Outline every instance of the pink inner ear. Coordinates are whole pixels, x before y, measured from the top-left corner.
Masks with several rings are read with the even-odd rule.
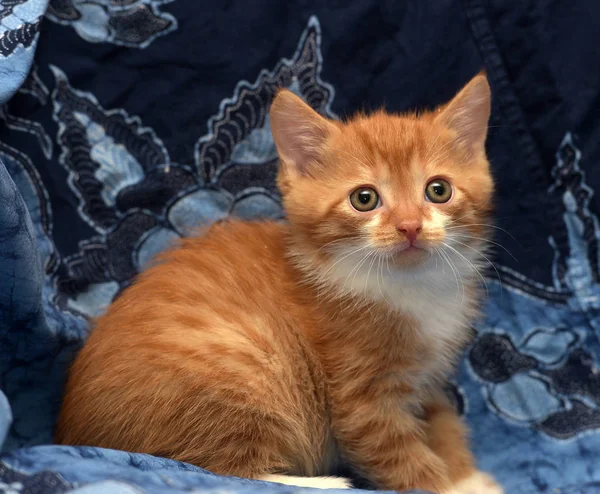
[[[491,107],[491,95],[489,85],[485,76],[479,75],[470,81],[442,111],[436,118],[436,120],[455,132],[460,143],[475,154],[484,151],[485,142]]]
[[[301,99],[290,91],[282,90],[276,97],[270,109],[271,127],[277,149],[281,159],[287,169],[302,174],[308,173],[310,167],[317,166],[328,137],[336,127],[316,112]]]

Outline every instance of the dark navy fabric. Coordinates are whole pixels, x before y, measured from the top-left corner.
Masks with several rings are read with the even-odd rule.
[[[164,0],[5,0],[0,7],[0,322],[0,492],[152,493],[157,492],[292,492],[289,488],[218,477],[192,466],[143,455],[97,449],[50,446],[67,368],[87,336],[90,318],[102,312],[156,253],[196,228],[230,216],[283,218],[276,182],[277,157],[269,126],[268,109],[275,88],[288,86],[321,113],[333,118],[382,106],[394,112],[428,108],[447,100],[478,71],[486,69],[494,95],[488,149],[497,184],[495,253],[489,261],[486,307],[450,390],[473,432],[473,447],[481,468],[492,472],[510,493],[600,493],[600,263],[598,206],[594,192],[600,188],[600,4],[594,0],[527,0],[289,1],[270,0],[207,2]]]

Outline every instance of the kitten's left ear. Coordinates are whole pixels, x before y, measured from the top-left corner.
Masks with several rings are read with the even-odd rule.
[[[435,120],[455,132],[458,140],[471,153],[476,156],[485,151],[485,142],[491,109],[491,92],[487,77],[481,73],[476,76],[446,105],[440,111]]]
[[[278,92],[273,102],[270,110],[271,128],[278,152],[284,167],[287,171],[303,175],[310,175],[312,171],[321,164],[327,141],[338,130],[335,125],[320,115],[300,98],[290,91],[285,89]]]

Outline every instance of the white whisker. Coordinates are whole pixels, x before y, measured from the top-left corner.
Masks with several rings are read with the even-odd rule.
[[[492,244],[497,246],[501,248],[505,251],[517,262],[519,262],[517,258],[505,247],[499,243],[489,239],[478,237],[472,235],[462,234],[457,234],[453,233],[451,238],[457,237],[476,240]]]
[[[436,249],[436,252],[447,262],[453,273],[456,281],[457,291],[457,297],[462,286],[462,293],[461,308],[464,302],[465,292],[464,284],[462,282],[462,278],[457,270],[453,264],[447,253],[440,249]],[[459,280],[460,277],[460,282]]]
[[[468,248],[472,250],[485,259],[495,271],[497,277],[501,287],[501,291],[503,291],[503,287],[501,278],[499,273],[497,269],[490,259],[481,252],[474,248],[468,245],[456,240],[453,241]]]
[[[355,272],[350,286],[353,287],[357,275],[361,267],[366,261],[370,256],[374,254],[374,250],[365,254],[365,255],[361,260],[361,261],[356,264],[348,274],[345,281],[344,282],[344,286],[345,286],[348,279],[351,276],[353,272]]]
[[[500,227],[494,225],[486,224],[471,223],[467,226],[481,226],[496,229],[503,232],[513,239],[518,245],[522,247],[522,246],[518,240],[506,230]],[[466,225],[458,225],[454,226],[451,226],[446,228],[446,230],[449,230],[461,228],[466,228]]]
[[[377,258],[377,254],[375,250],[373,253],[374,254],[370,264],[369,267],[367,274],[365,278],[365,292],[367,289],[367,287],[370,276],[370,273],[374,263]]]
[[[356,254],[361,251],[366,249],[370,246],[366,245],[358,248],[347,253],[343,256],[337,259],[327,270],[324,274],[327,274],[334,269],[336,265],[352,255]]]
[[[379,272],[381,269],[382,277],[383,279],[383,257],[379,256],[378,257],[378,267],[376,273],[377,279],[377,283],[378,287],[381,297],[385,300],[386,298],[384,294],[380,283]]]
[[[487,283],[477,267],[470,261],[461,253],[456,249],[448,244],[448,243],[443,242],[442,244],[446,247],[452,250],[453,252],[470,265],[482,281],[484,285],[486,290],[486,293],[489,297],[489,292],[488,288]]]

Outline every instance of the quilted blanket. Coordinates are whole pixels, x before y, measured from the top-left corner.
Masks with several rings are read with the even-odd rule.
[[[274,181],[278,161],[269,126],[268,108],[276,86],[288,87],[322,113],[335,119],[361,108],[385,107],[396,112],[431,107],[450,98],[470,77],[485,67],[492,87],[494,104],[487,147],[497,181],[495,254],[489,260],[485,314],[475,325],[476,338],[466,352],[450,388],[457,406],[473,430],[473,447],[481,468],[494,473],[509,493],[600,493],[600,212],[594,191],[600,189],[600,4],[595,0],[453,0],[386,2],[371,0],[336,2],[271,0],[207,2],[173,0],[6,0],[0,2],[0,409],[0,493],[91,493],[290,492],[298,489],[213,475],[193,466],[161,458],[110,450],[52,446],[52,437],[66,371],[87,336],[90,318],[102,312],[156,253],[195,228],[229,216],[282,218],[283,214]]]

